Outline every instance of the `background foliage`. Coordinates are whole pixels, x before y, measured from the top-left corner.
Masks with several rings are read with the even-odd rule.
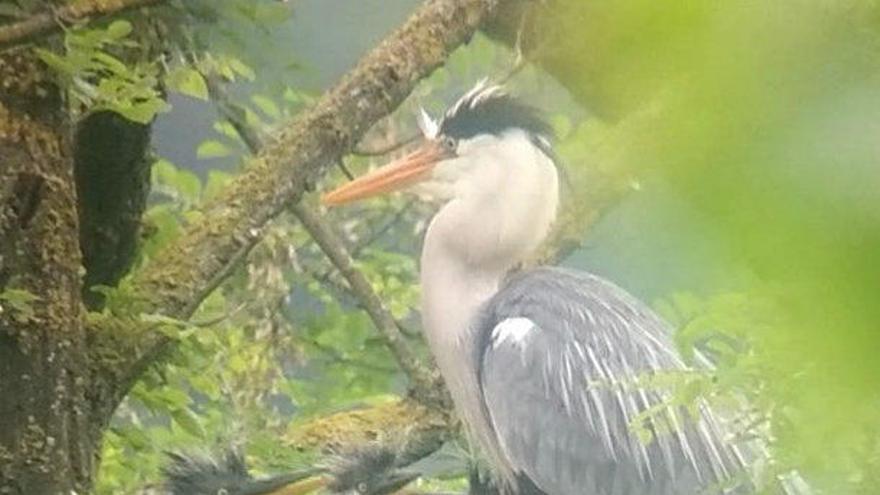
[[[686,299],[679,338],[683,345],[715,332],[738,337],[744,346],[719,372],[719,384],[736,388],[748,397],[767,427],[776,462],[797,466],[828,493],[875,493],[878,488],[877,381],[880,369],[873,350],[877,348],[878,242],[878,191],[876,187],[879,144],[875,138],[880,110],[877,88],[878,11],[876,1],[682,2],[625,1],[621,2],[567,2],[568,11],[545,22],[562,28],[556,63],[569,62],[565,69],[575,84],[590,88],[597,107],[624,116],[617,126],[629,127],[615,147],[622,161],[632,164],[643,175],[656,176],[701,219],[709,224],[728,262],[708,291]]]

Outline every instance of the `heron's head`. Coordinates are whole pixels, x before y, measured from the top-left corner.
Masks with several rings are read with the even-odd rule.
[[[167,453],[169,462],[163,470],[168,490],[171,494],[214,494],[222,492],[227,493],[239,493],[253,482],[242,455],[239,451],[233,449],[226,452],[222,458],[214,458],[207,455],[195,454]]]
[[[324,195],[321,201],[327,205],[339,205],[385,193],[419,187],[442,199],[449,199],[470,190],[501,187],[502,178],[511,167],[538,166],[538,162],[532,158],[537,153],[549,154],[549,141],[553,131],[534,108],[505,92],[502,87],[488,84],[484,79],[449,108],[442,118],[435,120],[422,110],[419,116],[419,126],[422,132],[422,140],[417,149],[402,158],[358,178]]]
[[[330,459],[329,472],[331,480],[327,487],[330,492],[345,495],[387,495],[395,493],[419,477],[419,473],[398,468],[398,454],[386,448],[365,446],[336,456]]]

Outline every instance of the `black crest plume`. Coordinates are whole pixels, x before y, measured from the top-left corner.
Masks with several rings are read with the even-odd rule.
[[[518,128],[537,136],[548,138],[554,137],[552,127],[544,120],[538,110],[504,91],[501,86],[491,85],[484,79],[459,99],[446,113],[439,125],[439,133],[457,139],[466,139],[479,134],[500,134],[507,130]]]

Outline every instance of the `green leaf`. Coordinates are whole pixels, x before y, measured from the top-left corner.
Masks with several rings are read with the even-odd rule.
[[[116,20],[109,25],[106,31],[106,33],[110,39],[117,40],[126,37],[132,32],[133,28],[132,24],[125,20]]]
[[[153,182],[155,187],[165,193],[175,197],[181,200],[185,203],[195,203],[201,198],[201,182],[198,176],[192,172],[188,170],[178,168],[170,162],[161,158],[153,164]]]
[[[133,449],[136,451],[146,451],[152,444],[149,437],[141,428],[128,427],[126,428],[117,428],[113,430]]]
[[[197,157],[201,159],[217,158],[229,156],[233,151],[225,144],[216,140],[208,140],[203,142],[198,146],[197,153]]]
[[[200,72],[190,67],[178,67],[170,72],[166,77],[166,82],[170,88],[180,93],[202,100],[208,100],[209,94],[207,85],[205,80]]]
[[[178,171],[174,185],[180,193],[184,199],[191,203],[197,202],[201,194],[201,182],[197,175],[187,170],[181,169]]]
[[[47,50],[36,47],[35,51],[41,60],[54,70],[66,75],[70,75],[74,73],[74,69],[72,64],[67,59]]]
[[[207,197],[212,197],[216,195],[226,187],[226,186],[231,180],[233,176],[225,172],[214,170],[208,171],[208,176],[204,191],[204,195]]]
[[[129,68],[120,60],[104,52],[96,52],[93,56],[94,60],[101,63],[105,68],[118,75],[125,75],[130,72]]]
[[[152,164],[152,176],[154,184],[171,183],[173,182],[177,172],[177,167],[169,161],[165,159],[159,159]]]
[[[303,103],[303,98],[299,92],[288,86],[285,89],[282,96],[284,100],[290,103],[295,105]]]
[[[287,21],[291,15],[291,9],[285,4],[275,2],[277,3],[259,3],[255,5],[255,9],[253,13],[254,20],[260,24],[272,25],[273,24],[281,24]]]
[[[25,319],[32,317],[34,314],[32,303],[38,301],[39,297],[25,290],[17,289],[4,289],[0,294],[0,313],[4,311],[4,306],[8,306],[13,311],[18,314],[15,316]]]
[[[175,423],[185,431],[190,434],[198,438],[203,439],[206,437],[206,432],[197,415],[188,408],[182,408],[171,412],[171,416]]]
[[[163,100],[156,98],[133,104],[126,102],[110,107],[110,109],[114,110],[131,121],[143,124],[149,124],[155,117],[158,113],[167,111],[171,107]]]
[[[240,140],[240,136],[238,132],[232,124],[225,120],[214,122],[213,129],[220,134],[231,139],[236,140]]]
[[[277,105],[269,98],[263,95],[255,94],[250,98],[256,106],[267,115],[274,119],[278,119],[281,117],[281,113]]]
[[[179,220],[175,213],[173,205],[166,203],[154,206],[148,209],[144,217],[144,225],[150,227],[153,231],[147,238],[143,248],[143,254],[148,258],[154,256],[165,246],[179,235],[181,229]]]
[[[241,76],[250,81],[254,81],[256,77],[255,71],[249,66],[243,62],[239,59],[231,56],[228,60],[228,64],[231,69],[236,73]]]
[[[178,388],[166,388],[161,389],[160,400],[172,409],[188,409],[191,399],[187,393]]]
[[[40,299],[39,297],[26,290],[18,289],[4,289],[0,294],[0,299],[4,300],[12,304],[18,304],[20,305],[29,304]]]

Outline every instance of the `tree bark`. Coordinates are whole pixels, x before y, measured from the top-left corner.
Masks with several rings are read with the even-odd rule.
[[[0,56],[0,170],[0,293],[5,295],[0,301],[0,472],[0,493],[27,494],[86,492],[90,489],[100,432],[92,420],[88,393],[90,378],[83,310],[80,297],[81,278],[76,199],[68,126],[58,89],[51,83],[44,68],[28,51]]]

